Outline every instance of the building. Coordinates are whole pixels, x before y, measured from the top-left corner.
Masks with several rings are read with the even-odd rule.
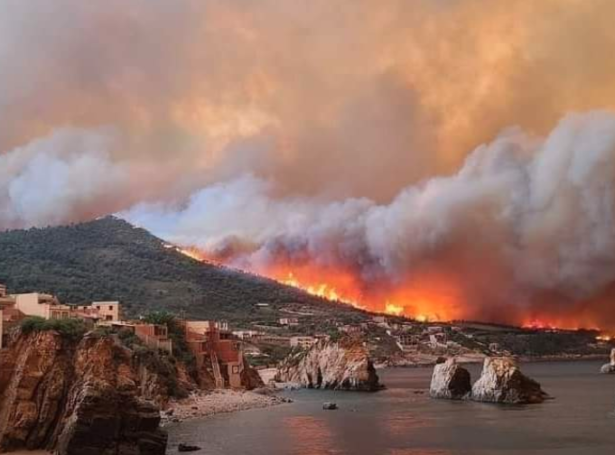
[[[209,369],[210,364],[217,388],[223,388],[228,387],[237,389],[242,387],[241,376],[244,370],[244,362],[242,344],[228,329],[228,324],[211,321],[183,321],[186,341],[197,362],[197,368]]]
[[[53,295],[40,293],[29,293],[25,294],[16,294],[11,296],[15,301],[15,309],[27,316],[34,316],[46,319],[66,319],[70,317],[71,313],[71,307],[60,303],[58,299]]]
[[[121,321],[121,306],[119,302],[95,302],[90,305],[64,305],[53,295],[42,293],[7,294],[7,288],[4,284],[0,284],[0,348],[6,345],[5,340],[8,329],[16,324],[25,317],[40,317],[46,319],[80,319],[94,323],[101,321],[112,322]]]
[[[116,322],[121,320],[121,307],[119,302],[115,301],[106,301],[102,302],[92,302],[91,307],[97,310],[100,320]]]
[[[147,346],[154,349],[159,349],[172,354],[173,350],[173,344],[168,335],[168,327],[165,325],[150,324],[146,323],[118,322],[111,322],[109,326],[119,331],[129,331],[133,333]]]
[[[242,340],[249,339],[257,336],[261,334],[261,332],[253,330],[237,330],[239,331],[234,331],[232,332],[233,336],[234,336]]]
[[[309,336],[298,336],[294,337],[291,337],[290,342],[290,347],[298,347],[304,349],[308,349],[318,342],[317,338]]]
[[[288,326],[290,327],[299,325],[299,321],[298,318],[292,317],[287,317],[285,318],[280,318],[279,320],[279,324],[283,326]]]
[[[5,322],[6,314],[10,309],[14,308],[15,300],[7,295],[7,290],[5,284],[0,284],[0,349],[2,349],[5,344],[4,337],[5,339]]]

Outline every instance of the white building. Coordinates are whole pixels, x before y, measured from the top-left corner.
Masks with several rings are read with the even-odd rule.
[[[316,338],[309,336],[298,336],[294,337],[290,337],[290,346],[293,347],[299,347],[304,349],[308,349],[314,345],[318,340]]]
[[[279,320],[279,324],[283,326],[290,326],[288,327],[294,326],[298,326],[299,322],[298,318],[290,317],[286,317],[288,318],[280,318]]]

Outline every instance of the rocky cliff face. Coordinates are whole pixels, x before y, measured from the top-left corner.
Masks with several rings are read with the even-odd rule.
[[[291,382],[300,384],[305,387],[312,388],[365,391],[375,391],[381,388],[377,374],[366,348],[358,340],[344,339],[337,342],[320,342],[307,351],[301,351],[290,356],[281,365],[275,379],[279,382]]]
[[[121,346],[114,338],[107,336],[86,335],[81,341],[67,339],[51,331],[19,336],[0,357],[0,451],[24,449],[55,449],[59,455],[163,455],[166,449],[166,435],[159,427],[160,418],[158,406],[140,397],[143,386],[140,382],[139,370],[133,362],[132,351]]]
[[[469,397],[472,389],[471,378],[470,373],[456,362],[455,358],[451,358],[442,363],[437,364],[434,368],[430,389],[430,395],[432,398],[451,399],[464,399]]]
[[[542,389],[539,383],[522,374],[516,363],[513,359],[503,357],[501,358],[489,358],[485,359],[481,376],[473,386],[471,398],[476,401],[499,403],[518,404],[542,403],[548,396]]]
[[[610,363],[603,365],[601,369],[601,373],[606,374],[615,374],[615,347],[611,352],[610,359]]]

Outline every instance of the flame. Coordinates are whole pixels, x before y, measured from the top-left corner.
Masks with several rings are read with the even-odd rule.
[[[184,248],[176,247],[176,251],[177,251],[186,256],[196,260],[199,261],[205,261],[206,258],[204,256],[197,248],[192,247]]]
[[[368,286],[352,271],[320,266],[309,263],[288,265],[279,263],[256,271],[250,269],[241,271],[267,277],[285,285],[294,287],[315,296],[332,301],[346,304],[364,310],[396,316],[402,316],[422,322],[450,321],[467,318],[465,298],[454,277],[431,274],[418,275],[395,284],[378,283]],[[555,317],[548,312],[526,315],[524,320],[518,314],[516,319],[521,327],[534,330],[577,330],[581,327],[599,331],[593,320]],[[224,258],[213,257],[195,247],[183,246],[165,245],[195,260],[238,268],[235,264]],[[599,341],[608,341],[612,339],[603,334]]]
[[[522,328],[538,330],[555,330],[560,328],[556,326],[546,321],[545,321],[538,319],[533,319],[528,322],[524,322],[522,325]]]
[[[403,315],[404,311],[404,307],[399,305],[394,304],[387,301],[385,305],[385,313],[390,315],[399,316]]]
[[[320,282],[313,283],[300,281],[292,271],[287,273],[286,277],[281,279],[273,278],[280,283],[300,289],[310,294],[329,300],[348,304],[359,308],[363,308],[358,301],[344,294],[331,284]]]

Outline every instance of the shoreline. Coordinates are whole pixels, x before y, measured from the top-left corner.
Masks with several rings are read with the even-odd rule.
[[[561,354],[563,355],[543,356],[511,356],[519,362],[524,363],[574,362],[593,361],[608,361],[608,356],[597,354],[578,355],[570,354]],[[412,369],[417,368],[429,368],[436,365],[435,361],[431,362],[423,362],[399,361],[399,362],[388,364],[384,363],[375,365],[377,370],[389,368],[408,368]],[[482,364],[487,355],[482,358],[471,359],[462,357],[457,359],[459,364]]]
[[[251,391],[218,390],[193,393],[187,398],[179,400],[171,400],[166,410],[161,412],[161,426],[210,417],[217,415],[270,407],[291,403],[292,400],[275,395],[273,390],[265,388],[262,393]]]

